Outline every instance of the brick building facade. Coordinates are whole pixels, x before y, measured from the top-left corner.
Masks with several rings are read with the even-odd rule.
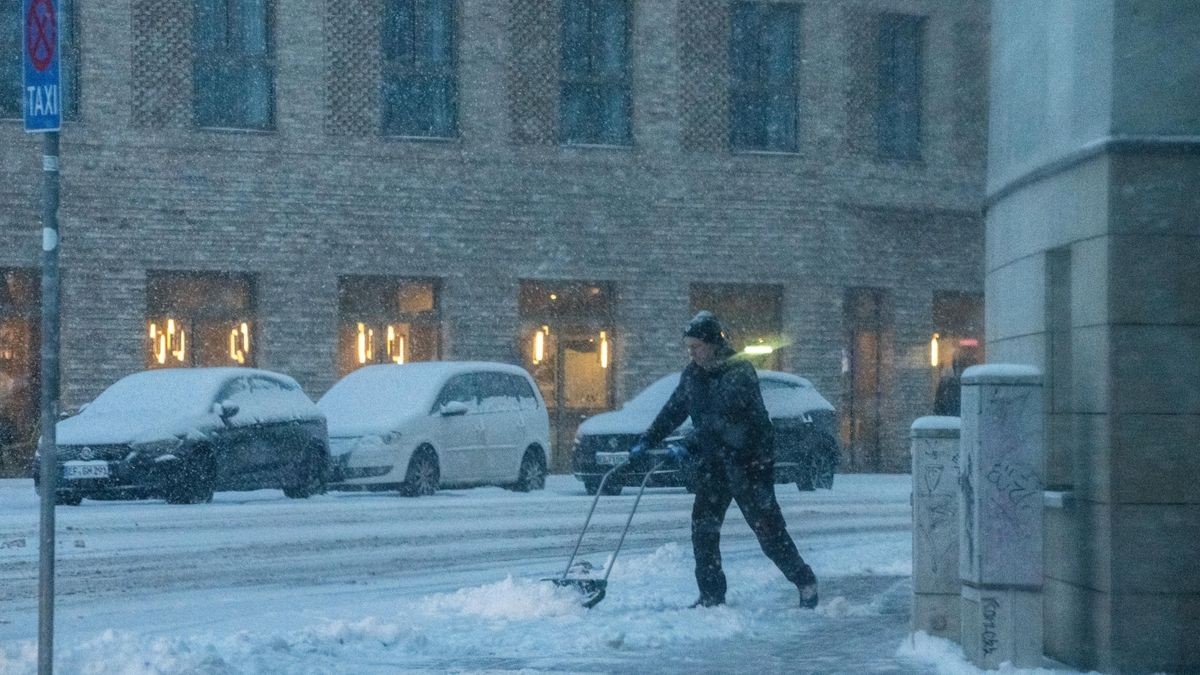
[[[205,121],[201,72],[215,57],[200,46],[212,0],[120,0],[72,6],[77,113],[62,130],[62,405],[79,406],[123,374],[159,364],[168,317],[193,310],[189,331],[234,331],[244,322],[253,338],[230,337],[231,359],[242,346],[249,363],[294,375],[314,397],[325,391],[356,357],[353,289],[376,281],[429,296],[395,323],[415,343],[422,325],[425,357],[502,360],[539,370],[546,394],[563,414],[555,462],[560,469],[576,418],[621,402],[653,379],[684,364],[680,328],[698,305],[740,317],[731,328],[739,345],[761,341],[775,348],[766,363],[810,378],[842,411],[849,469],[906,470],[908,423],[930,410],[936,378],[959,339],[982,339],[982,192],[985,160],[987,3],[926,0],[817,0],[784,4],[795,34],[762,39],[791,45],[790,62],[773,57],[760,84],[787,91],[783,150],[770,146],[780,129],[767,118],[764,149],[733,142],[757,81],[738,91],[739,44],[761,4],[710,0],[632,0],[614,3],[624,18],[624,69],[600,84],[624,93],[603,123],[625,114],[627,133],[619,143],[578,143],[563,126],[586,130],[586,118],[562,113],[576,83],[570,74],[570,13],[605,3],[570,0],[458,0],[450,5],[450,66],[439,72],[454,99],[434,138],[394,132],[387,93],[397,65],[386,36],[397,13],[438,4],[397,0],[230,0],[224,7],[258,4],[266,14],[265,34],[241,39],[262,45],[254,63],[269,96],[266,121],[228,129]],[[0,122],[0,267],[10,291],[0,299],[9,342],[36,343],[35,310],[12,289],[38,280],[40,143],[13,120]],[[883,27],[899,17],[915,39],[916,151],[884,152],[890,42]],[[22,355],[8,349],[7,373],[36,375],[36,348]],[[376,352],[393,354],[383,319],[369,326]],[[559,350],[533,364],[538,341],[555,336],[542,347]],[[930,363],[930,339],[941,337],[939,366]],[[23,395],[10,387],[9,407]]]

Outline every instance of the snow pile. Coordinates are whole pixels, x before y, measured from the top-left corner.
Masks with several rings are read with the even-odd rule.
[[[579,604],[578,593],[572,589],[560,587],[548,582],[523,580],[516,581],[510,576],[501,582],[472,588],[465,588],[449,594],[435,595],[417,603],[420,610],[431,616],[459,614],[483,619],[516,621],[558,617],[581,616],[588,611]]]
[[[110,629],[90,640],[75,643],[57,642],[57,670],[98,675],[145,675],[165,673],[198,673],[207,675],[378,672],[455,669],[455,664],[496,662],[499,670],[512,660],[534,666],[549,657],[560,663],[574,659],[594,668],[606,658],[621,659],[665,647],[686,651],[688,646],[769,635],[782,624],[810,625],[838,616],[870,614],[871,606],[850,606],[844,598],[832,597],[820,614],[796,607],[794,591],[762,555],[725,561],[731,584],[728,606],[705,609],[688,608],[695,594],[690,551],[673,542],[645,555],[622,558],[613,571],[608,598],[591,611],[580,606],[577,591],[539,580],[506,578],[502,581],[396,601],[387,614],[344,620],[325,619],[297,631],[244,631],[223,635],[201,634],[155,637]],[[32,642],[0,647],[0,673],[19,675],[36,673],[36,651]]]
[[[908,659],[934,667],[940,675],[990,675],[997,673],[1004,675],[1060,675],[1080,672],[1072,670],[1059,670],[1043,668],[1017,668],[1006,662],[997,670],[983,670],[976,667],[967,660],[961,646],[946,639],[935,637],[919,631],[902,642],[896,653],[896,657]],[[1092,675],[1100,675],[1094,671]]]

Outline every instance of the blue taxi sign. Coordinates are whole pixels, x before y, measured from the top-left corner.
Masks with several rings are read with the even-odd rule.
[[[22,0],[22,50],[24,69],[22,96],[26,132],[47,132],[60,130],[62,113],[62,93],[60,63],[60,49],[58,12],[60,0]]]

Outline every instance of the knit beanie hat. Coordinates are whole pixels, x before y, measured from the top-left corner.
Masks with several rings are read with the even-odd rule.
[[[720,323],[715,315],[711,311],[701,310],[688,323],[683,333],[684,337],[692,337],[711,344],[722,345],[725,341]]]

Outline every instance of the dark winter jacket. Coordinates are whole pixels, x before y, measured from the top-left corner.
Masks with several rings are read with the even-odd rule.
[[[939,381],[935,395],[934,407],[933,411],[934,415],[949,416],[960,416],[960,407],[961,385],[959,375],[951,374],[944,377]]]
[[[644,436],[644,440],[651,446],[657,445],[690,416],[694,429],[684,443],[691,454],[707,458],[724,457],[744,466],[752,464],[768,464],[772,462],[773,428],[763,401],[756,372],[752,364],[742,359],[729,358],[733,351],[726,349],[721,362],[713,370],[707,370],[691,362],[683,371],[678,385]]]

